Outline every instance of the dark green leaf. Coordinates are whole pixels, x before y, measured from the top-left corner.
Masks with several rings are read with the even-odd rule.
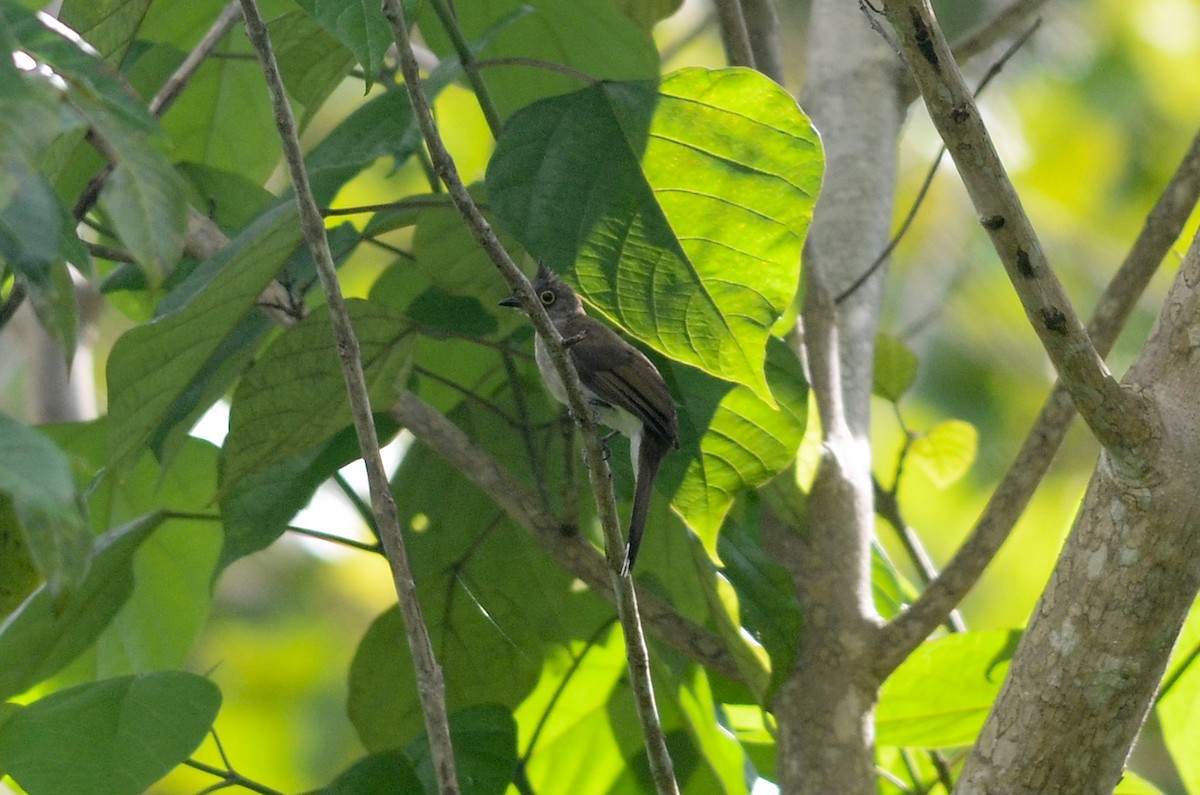
[[[272,20],[268,24],[281,75],[288,92],[303,109],[301,124],[302,128],[348,73],[354,62],[353,54],[306,13],[298,8]]]
[[[758,73],[739,69],[716,70],[684,69],[661,83],[605,83],[523,109],[506,125],[486,175],[492,210],[528,251],[570,277],[588,304],[666,356],[747,387],[769,404],[773,402],[765,375],[765,344],[774,323],[788,309],[798,285],[800,250],[820,185],[823,163],[819,140],[808,120],[784,90]]]
[[[216,686],[205,678],[182,672],[166,671],[145,675],[88,683],[51,694],[23,708],[0,727],[0,764],[30,795],[97,795],[138,795],[190,755],[209,732],[222,700]],[[64,764],[63,753],[70,753],[70,764]]]
[[[259,314],[254,302],[302,240],[293,205],[282,204],[258,220],[193,274],[194,298],[175,313],[129,331],[118,340],[108,360],[110,439],[113,460],[120,460],[140,446],[170,430],[170,418],[193,415],[176,411],[179,401],[190,402],[197,383],[204,383],[212,368],[229,358],[228,350],[248,316]],[[206,394],[214,391],[206,385]]]
[[[78,590],[87,574],[92,545],[92,540],[76,488],[69,460],[58,447],[41,433],[0,413],[0,491],[10,498],[13,511],[24,535],[29,552],[52,597],[57,599]]]
[[[85,580],[61,605],[57,605],[44,584],[0,625],[0,700],[22,692],[57,672],[84,651],[108,625],[129,597],[133,587],[132,555],[162,520],[161,514],[152,514],[113,530],[97,539],[93,551],[92,565]]]
[[[133,41],[144,16],[152,4],[152,0],[65,0],[59,15],[60,20],[78,33],[93,46],[111,63],[119,64]]]
[[[353,52],[364,73],[365,88],[370,89],[382,66],[384,54],[393,43],[390,26],[383,15],[381,3],[374,0],[298,0],[299,4],[329,32]],[[412,0],[405,0],[405,6],[412,7]]]
[[[420,793],[422,785],[407,756],[398,749],[372,754],[362,758],[315,795],[394,795],[398,793]]]
[[[495,0],[485,3],[456,3],[457,19],[467,42],[483,44],[476,53],[479,58],[525,57],[561,64],[596,79],[622,80],[651,79],[659,74],[658,52],[650,35],[606,0]],[[534,100],[580,88],[581,80],[546,69],[517,66],[485,70],[484,80],[503,118]],[[440,21],[426,3],[415,18],[427,42],[439,55],[449,55],[453,49]],[[533,13],[522,13],[524,5],[533,8]]]
[[[239,383],[233,395],[225,454],[223,484],[227,487],[249,474],[260,472],[318,446],[352,422],[343,373],[327,309],[323,306],[277,338]],[[395,401],[410,366],[415,335],[401,315],[380,305],[353,298],[345,303],[357,338],[372,407],[382,413]]]
[[[502,795],[512,780],[518,763],[517,750],[517,728],[510,711],[498,706],[484,705],[463,710],[450,716],[450,734],[455,753],[455,761],[462,790],[467,795]],[[427,792],[437,791],[438,784],[427,735],[423,735],[408,744],[405,750]]]

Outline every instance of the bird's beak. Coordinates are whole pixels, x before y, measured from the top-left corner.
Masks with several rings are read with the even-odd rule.
[[[498,302],[498,306],[502,306],[516,308],[520,308],[521,305],[519,300],[514,296],[510,296]]]

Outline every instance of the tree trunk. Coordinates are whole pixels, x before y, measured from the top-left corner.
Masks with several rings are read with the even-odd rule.
[[[870,590],[870,542],[874,527],[869,435],[873,348],[883,284],[882,270],[838,304],[834,298],[863,274],[888,242],[895,177],[895,149],[902,113],[898,100],[896,59],[884,41],[869,27],[857,4],[846,0],[815,0],[812,11],[803,105],[823,137],[827,160],[825,180],[804,254],[808,292],[803,320],[805,353],[823,429],[822,459],[809,496],[807,528],[787,528],[768,516],[765,522],[771,553],[791,570],[805,621],[795,665],[772,705],[779,724],[778,778],[784,793],[875,793],[873,709],[878,681],[871,678],[870,652],[879,625]]]
[[[1195,364],[1200,355],[1200,242],[1194,240],[1155,329],[1124,385],[1145,400],[1156,431],[1143,447],[1150,463],[1146,474],[1127,474],[1103,454],[1093,476],[1071,534],[1014,659],[1010,674],[962,773],[956,793],[967,795],[1066,792],[1085,795],[1111,792],[1120,779],[1127,754],[1145,718],[1179,632],[1200,585],[1200,492],[1195,485],[1200,476],[1200,372]]]

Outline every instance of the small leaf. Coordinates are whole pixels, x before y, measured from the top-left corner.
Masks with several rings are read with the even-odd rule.
[[[978,435],[973,425],[961,420],[949,420],[938,424],[928,432],[917,437],[910,447],[908,459],[920,466],[937,486],[944,488],[956,482],[966,473],[976,456]]]
[[[299,0],[299,4],[330,33],[352,51],[363,70],[366,91],[371,88],[382,65],[384,55],[393,42],[390,26],[383,14],[381,4],[378,0]],[[411,13],[412,0],[405,0],[406,9]]]
[[[56,605],[47,587],[43,585],[0,625],[0,699],[5,699],[22,692],[57,672],[84,651],[109,624],[128,598],[133,588],[132,555],[162,520],[161,514],[151,514],[115,529],[96,539],[91,567],[82,585],[69,595],[64,605]]]
[[[209,732],[222,700],[216,685],[201,676],[175,671],[162,672],[89,683],[56,692],[24,707],[0,727],[0,766],[29,793],[53,793],[57,795],[93,795],[99,791],[111,795],[137,795],[190,756]],[[64,764],[63,753],[69,752],[70,764]]]
[[[158,283],[173,270],[183,250],[187,207],[184,181],[162,155],[144,142],[124,145],[118,153],[118,161],[101,194],[100,203],[112,222],[117,234],[152,283]]]
[[[876,336],[874,352],[874,372],[873,393],[894,403],[898,402],[913,384],[917,373],[918,361],[916,356],[901,339],[882,334]]]
[[[1019,631],[999,630],[958,634],[926,642],[907,658],[883,685],[876,714],[877,742],[881,745],[928,748],[967,746],[974,741],[1001,686],[1020,635]]]

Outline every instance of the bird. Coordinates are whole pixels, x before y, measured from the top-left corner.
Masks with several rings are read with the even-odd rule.
[[[599,423],[629,438],[635,485],[622,576],[631,571],[637,556],[646,522],[654,481],[667,454],[679,446],[677,409],[669,388],[656,366],[639,350],[602,322],[586,314],[580,297],[541,261],[531,287],[563,341],[564,346],[579,376],[585,398]],[[551,360],[544,339],[539,335],[535,342],[535,362],[550,394],[563,405],[569,404],[565,388]],[[499,302],[502,306],[519,307],[520,303],[514,295]]]

